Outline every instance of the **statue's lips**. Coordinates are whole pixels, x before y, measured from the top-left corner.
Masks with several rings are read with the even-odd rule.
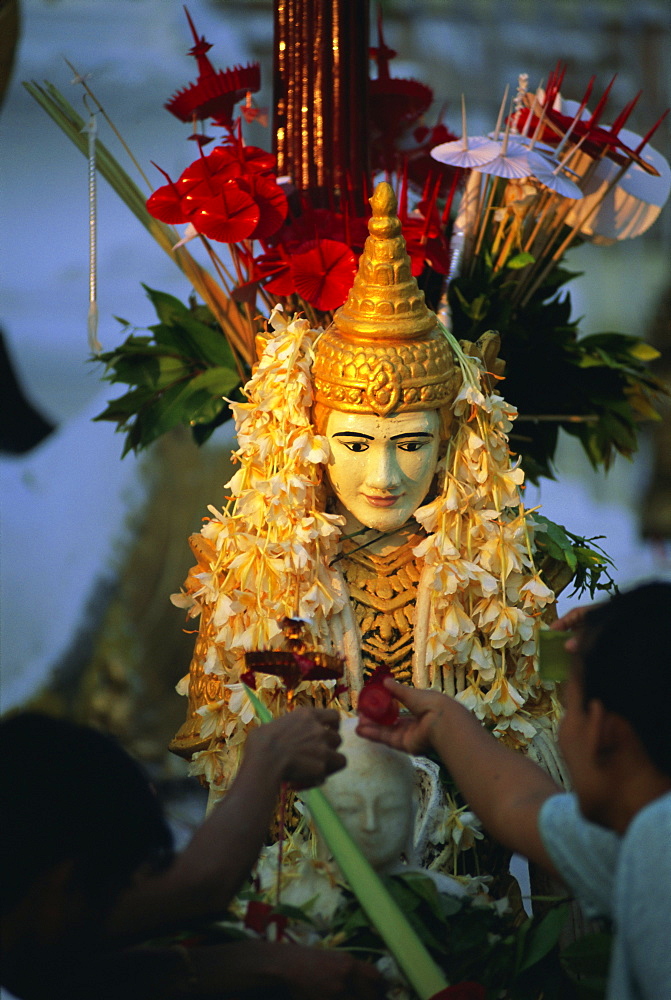
[[[382,508],[392,507],[400,498],[398,495],[374,496],[365,495],[365,498],[369,504],[375,507]]]

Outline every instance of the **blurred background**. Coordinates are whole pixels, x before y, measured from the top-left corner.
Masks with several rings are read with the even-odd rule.
[[[110,424],[91,422],[117,392],[101,381],[102,365],[91,358],[87,344],[88,274],[87,162],[24,90],[22,80],[52,81],[85,116],[81,88],[75,87],[64,56],[89,83],[156,186],[163,182],[151,160],[176,177],[193,156],[187,128],[163,109],[164,101],[194,76],[191,39],[181,2],[154,0],[0,0],[0,45],[4,91],[2,109],[0,327],[3,335],[2,498],[1,570],[2,574],[2,711],[33,703],[109,727],[162,774],[183,775],[184,763],[165,754],[165,745],[183,718],[184,702],[174,694],[174,685],[187,670],[193,636],[182,634],[183,616],[168,603],[191,562],[186,536],[197,529],[209,503],[220,504],[233,438],[226,427],[200,452],[185,434],[171,434],[142,458],[121,457],[123,441]],[[434,88],[435,102],[426,120],[432,125],[441,112],[448,127],[459,134],[461,93],[466,97],[471,133],[492,130],[505,86],[525,71],[534,89],[561,59],[567,65],[565,97],[579,99],[593,73],[601,91],[617,73],[611,96],[616,111],[643,89],[629,127],[643,135],[671,102],[668,5],[664,2],[549,0],[397,0],[383,4],[386,43],[399,53],[392,65],[393,76],[416,78]],[[576,442],[565,437],[558,452],[557,479],[529,489],[527,504],[541,503],[543,513],[583,536],[597,536],[615,563],[614,577],[621,587],[654,575],[671,577],[671,418],[667,407],[665,422],[642,434],[640,451],[632,462],[619,458],[608,474],[593,472]],[[671,370],[671,336],[669,329],[671,214],[668,204],[651,230],[637,240],[600,248],[584,246],[571,253],[569,265],[585,274],[570,287],[582,334],[613,330],[647,338],[662,351],[657,373]],[[99,339],[108,351],[124,338],[117,316],[140,328],[155,320],[141,283],[187,299],[189,284],[102,180],[98,181]],[[260,60],[264,86],[255,103],[271,106],[272,4],[263,0],[190,0],[188,7],[199,32],[214,45],[209,56],[217,67]],[[250,141],[270,149],[272,133],[255,122],[246,133]],[[671,151],[667,118],[652,142],[668,159]],[[99,116],[99,136],[126,165],[117,141]],[[570,587],[559,608],[571,606]]]

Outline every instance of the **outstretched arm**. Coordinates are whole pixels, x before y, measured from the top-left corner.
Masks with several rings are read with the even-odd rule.
[[[215,806],[205,823],[197,830],[188,846],[163,874],[137,875],[135,885],[120,900],[109,925],[112,933],[135,936],[144,936],[175,924],[223,913],[248,874],[263,844],[282,781],[290,782],[303,787],[319,784],[331,773],[345,765],[345,757],[337,752],[339,719],[336,711],[303,708],[250,732],[238,775],[223,800]]]
[[[484,729],[475,716],[456,701],[436,691],[419,691],[386,679],[385,686],[412,714],[403,717],[392,727],[380,726],[362,717],[357,728],[358,734],[412,754],[420,754],[432,749],[440,756],[467,801],[492,836],[509,848],[522,854],[557,877],[556,872],[542,842],[538,828],[538,814],[544,801],[553,794],[562,791],[544,771],[520,753],[506,747]]]

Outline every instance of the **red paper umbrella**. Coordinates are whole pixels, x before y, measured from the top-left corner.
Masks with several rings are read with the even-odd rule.
[[[198,37],[192,19],[185,8],[186,15],[194,38],[194,47],[188,52],[197,59],[199,73],[197,81],[176,92],[164,106],[183,122],[212,118],[219,124],[229,127],[232,123],[233,106],[249,92],[257,91],[260,86],[260,67],[258,63],[251,63],[244,67],[239,66],[223,71],[214,69],[207,55],[211,45],[205,40],[204,36]]]
[[[260,86],[260,67],[258,63],[253,63],[246,66],[237,66],[225,71],[219,70],[176,92],[164,106],[183,122],[213,118],[217,124],[228,126],[232,125],[232,114],[235,104],[244,98],[247,92],[257,91]]]
[[[291,256],[291,272],[298,294],[317,309],[324,311],[329,311],[342,305],[354,281],[357,263],[355,253],[345,244],[334,240],[322,239],[304,245],[300,252]]]
[[[223,184],[218,194],[206,198],[194,199],[192,203],[196,206],[193,213],[188,217],[197,231],[207,237],[219,242],[234,243],[249,238],[259,223],[261,212],[251,195],[241,189],[236,182],[232,181]]]
[[[251,174],[239,179],[237,183],[240,188],[248,192],[255,202],[259,209],[260,215],[259,221],[249,238],[254,239],[265,240],[275,235],[285,220],[288,212],[288,203],[285,193],[273,177],[257,174]]]

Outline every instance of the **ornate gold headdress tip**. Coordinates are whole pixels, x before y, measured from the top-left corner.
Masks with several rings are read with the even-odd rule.
[[[381,181],[370,200],[373,213],[369,223],[369,233],[359,264],[358,272],[347,300],[334,316],[334,322],[339,334],[355,339],[395,341],[416,339],[426,335],[436,327],[436,315],[426,307],[424,296],[411,272],[411,265],[398,217],[396,197],[390,184]]]
[[[369,232],[379,238],[388,238],[400,236],[402,232],[400,221],[397,216],[397,198],[391,185],[387,182],[380,182],[376,187],[372,196],[369,200],[372,211],[372,217],[369,222]]]
[[[453,399],[458,381],[458,375],[448,341],[437,328],[437,317],[427,306],[412,271],[397,211],[396,197],[390,183],[379,183],[370,201],[372,209],[369,232],[354,283],[346,302],[335,314],[333,325],[316,341],[314,371],[315,401],[333,409],[349,412],[375,413],[384,416],[397,412],[441,408]]]

